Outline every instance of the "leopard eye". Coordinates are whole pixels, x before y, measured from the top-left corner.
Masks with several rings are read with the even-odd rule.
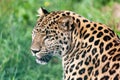
[[[46,35],[44,39],[45,41],[46,39],[51,40],[52,39],[52,35]]]

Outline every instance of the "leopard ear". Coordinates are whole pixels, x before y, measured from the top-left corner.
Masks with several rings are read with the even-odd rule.
[[[38,12],[38,16],[41,16],[39,17],[46,15],[50,13],[45,9],[41,7],[42,8],[39,8],[37,12]]]
[[[67,17],[69,16],[65,17],[64,17],[59,20],[59,28],[60,28],[66,31],[69,31],[74,29],[74,25],[75,25],[73,20],[72,17]]]

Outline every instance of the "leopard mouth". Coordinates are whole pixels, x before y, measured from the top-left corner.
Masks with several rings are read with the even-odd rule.
[[[51,60],[52,56],[52,55],[47,54],[49,55],[45,55],[40,58],[37,57],[36,60],[37,63],[40,64],[45,65],[46,64]]]

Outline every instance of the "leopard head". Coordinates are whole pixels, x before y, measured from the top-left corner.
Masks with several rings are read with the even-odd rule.
[[[31,51],[36,58],[37,63],[44,64],[48,63],[52,57],[52,56],[56,56],[56,55],[61,57],[62,56],[66,54],[70,49],[71,47],[72,39],[71,34],[72,36],[72,31],[74,28],[73,19],[69,16],[65,15],[64,11],[60,11],[54,12],[49,13],[48,11],[42,8],[41,7],[38,11],[39,15],[39,17],[37,21],[37,23],[34,28],[32,32],[32,38]]]

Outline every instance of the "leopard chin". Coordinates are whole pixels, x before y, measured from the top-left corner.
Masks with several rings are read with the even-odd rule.
[[[38,59],[36,59],[36,61],[38,64],[45,65],[48,63],[43,61],[42,61]]]
[[[45,65],[46,64],[51,60],[52,56],[53,55],[45,55],[40,58],[37,58],[36,61],[38,64]]]

